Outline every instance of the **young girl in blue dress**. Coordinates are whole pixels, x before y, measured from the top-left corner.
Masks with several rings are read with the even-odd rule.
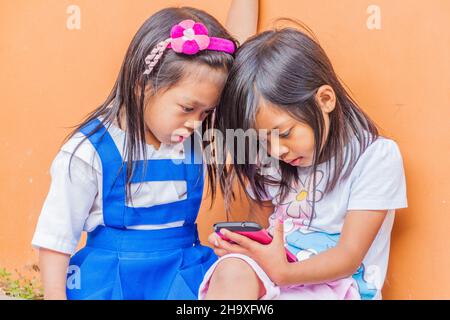
[[[321,47],[311,36],[292,27],[279,30],[263,32],[245,43],[239,48],[225,88],[222,100],[217,109],[215,126],[226,139],[223,147],[217,146],[217,157],[233,159],[232,166],[218,163],[217,173],[224,193],[229,194],[235,180],[239,181],[254,201],[252,215],[262,221],[263,214],[271,215],[265,223],[273,237],[271,245],[263,245],[228,230],[221,232],[236,243],[228,243],[212,233],[209,239],[220,259],[211,266],[200,288],[199,299],[380,299],[388,265],[390,238],[395,209],[407,207],[405,179],[402,158],[397,144],[392,140],[381,136],[375,124],[350,96],[339,80],[330,61]],[[252,154],[249,146],[244,148],[246,163],[242,162],[242,154],[237,154],[233,143],[224,132],[231,129],[256,130],[254,150],[265,152]],[[289,263],[286,258],[285,246],[298,258],[297,262]],[[258,158],[258,154],[271,156],[271,158]]]
[[[31,243],[40,250],[40,264],[46,299],[196,299],[199,285],[205,272],[217,258],[212,250],[199,244],[196,220],[202,197],[204,179],[201,149],[193,134],[196,129],[202,132],[211,125],[212,112],[217,104],[233,59],[236,43],[216,19],[203,11],[191,8],[168,8],[155,13],[141,27],[131,42],[114,87],[105,102],[88,116],[69,137],[51,165],[52,182]],[[75,253],[82,231],[88,232],[86,247]]]

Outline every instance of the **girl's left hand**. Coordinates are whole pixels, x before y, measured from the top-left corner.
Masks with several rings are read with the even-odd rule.
[[[284,236],[283,221],[276,221],[274,231],[272,242],[270,244],[264,245],[239,234],[225,229],[221,229],[220,232],[236,244],[233,244],[221,239],[218,239],[216,248],[224,250],[228,253],[234,253],[243,254],[255,260],[258,264],[266,273],[272,281],[278,285],[283,285],[285,280],[289,264],[286,256],[284,244]]]

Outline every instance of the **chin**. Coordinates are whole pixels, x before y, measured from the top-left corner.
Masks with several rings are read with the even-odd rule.
[[[307,163],[303,164],[303,163],[298,166],[296,167],[306,168],[310,167],[314,164],[310,163]]]

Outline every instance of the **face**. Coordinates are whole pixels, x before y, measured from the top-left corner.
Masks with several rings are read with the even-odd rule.
[[[188,66],[184,72],[183,78],[174,86],[166,90],[162,89],[148,99],[144,114],[146,129],[146,139],[147,143],[159,148],[161,143],[168,144],[173,144],[180,143],[190,136],[208,115],[212,113],[218,102],[225,83],[227,74],[222,70],[216,70],[203,65],[193,64]]]
[[[312,165],[313,161],[315,146],[314,131],[310,126],[294,118],[287,112],[265,101],[261,101],[256,118],[256,130],[267,129],[267,135],[261,137],[266,141],[268,152],[271,156],[291,165],[298,167],[307,167]],[[326,141],[329,130],[329,113],[333,111],[335,106],[335,100],[334,91],[328,86],[323,86],[317,91],[316,100],[321,108],[324,119],[325,127],[325,135],[320,148],[322,148]],[[277,128],[279,133],[276,133]]]

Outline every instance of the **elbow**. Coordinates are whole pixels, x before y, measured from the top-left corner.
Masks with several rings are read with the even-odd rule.
[[[362,261],[362,259],[360,255],[351,250],[345,249],[341,249],[341,255],[343,259],[342,269],[342,273],[344,277],[349,277],[356,273],[359,268],[360,268]]]
[[[356,273],[360,266],[360,263],[356,264],[357,263],[349,263],[349,265],[344,269],[344,273],[345,277],[349,277],[354,275]]]

